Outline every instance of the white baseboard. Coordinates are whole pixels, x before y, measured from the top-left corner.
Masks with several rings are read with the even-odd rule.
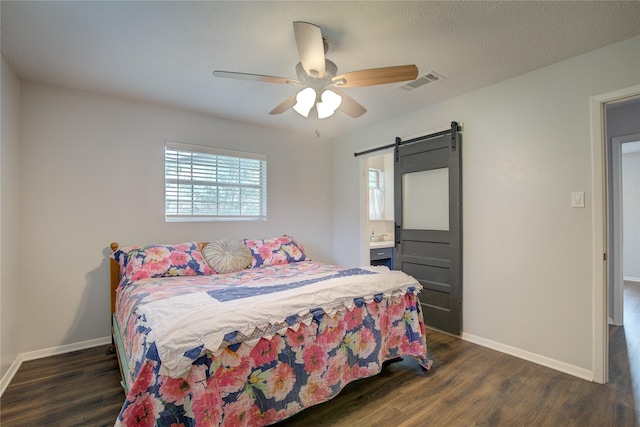
[[[2,396],[4,392],[17,372],[23,362],[71,352],[81,350],[111,343],[111,337],[104,337],[95,339],[64,345],[37,350],[18,354],[16,358],[0,381],[0,396]]]
[[[640,282],[640,278],[629,276],[625,276],[624,275],[623,280],[628,281],[636,282]]]
[[[594,381],[594,373],[589,370],[572,365],[527,351],[507,345],[463,332],[461,339],[507,354],[562,372],[589,381]]]
[[[111,343],[111,337],[104,337],[70,344],[22,353],[21,354],[23,361],[28,361],[71,352],[81,350]]]
[[[619,322],[614,321],[614,319],[610,317],[608,317],[608,323],[609,325],[618,326],[623,326],[623,324]]]
[[[1,397],[18,370],[23,361],[23,360],[20,354],[18,354],[13,362],[10,366],[6,373],[2,377],[0,380],[0,397]]]

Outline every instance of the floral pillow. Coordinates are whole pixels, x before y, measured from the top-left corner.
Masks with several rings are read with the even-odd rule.
[[[120,285],[124,286],[139,279],[172,276],[208,275],[216,273],[208,265],[202,255],[199,244],[193,242],[174,245],[149,245],[142,247],[129,246],[115,251],[111,256],[120,264],[121,280]]]
[[[290,236],[284,235],[280,237],[268,239],[244,239],[243,241],[246,246],[248,246],[252,253],[252,261],[251,268],[265,266],[292,263],[306,260],[306,257],[303,247]]]

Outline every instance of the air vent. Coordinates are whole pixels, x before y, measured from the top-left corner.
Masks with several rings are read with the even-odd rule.
[[[409,91],[416,89],[420,87],[439,80],[444,79],[445,78],[432,70],[425,75],[400,87],[400,89],[404,90]]]

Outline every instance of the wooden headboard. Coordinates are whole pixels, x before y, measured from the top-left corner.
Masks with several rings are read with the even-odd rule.
[[[115,312],[116,291],[120,281],[120,270],[118,262],[110,256],[110,294],[111,314],[112,317]],[[112,242],[110,245],[112,253],[118,249],[119,245],[117,242]]]

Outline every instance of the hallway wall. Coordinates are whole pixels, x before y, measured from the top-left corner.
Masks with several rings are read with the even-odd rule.
[[[640,282],[640,152],[634,152],[622,154],[622,163],[623,223],[623,274],[624,280],[629,280]]]

